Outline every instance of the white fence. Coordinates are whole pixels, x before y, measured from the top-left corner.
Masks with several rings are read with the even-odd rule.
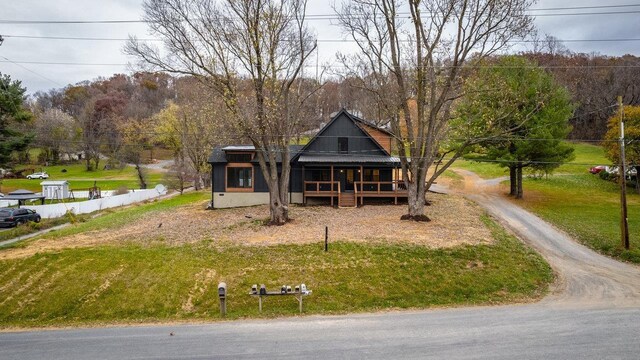
[[[76,199],[83,198],[85,199],[89,197],[89,191],[87,190],[82,190],[80,191],[73,191],[73,194]],[[116,191],[114,190],[105,190],[101,191],[101,196],[104,197],[109,197],[113,195]],[[137,190],[135,191],[139,191],[141,190]]]
[[[151,199],[156,198],[167,193],[166,187],[159,185],[155,189],[137,190],[132,190],[126,194],[107,197],[91,200],[66,203],[44,205],[28,206],[22,206],[25,208],[35,210],[43,218],[54,218],[63,216],[69,211],[75,214],[86,214],[105,209],[123,206]]]
[[[17,200],[0,200],[0,208],[4,207],[15,206],[19,203],[18,202]]]

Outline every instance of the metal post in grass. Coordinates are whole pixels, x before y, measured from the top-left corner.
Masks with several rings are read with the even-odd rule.
[[[324,248],[325,252],[328,252],[328,226],[325,226],[325,246]]]
[[[218,286],[218,293],[220,301],[220,311],[222,316],[226,316],[226,304],[227,290],[227,286],[225,282],[221,282]]]

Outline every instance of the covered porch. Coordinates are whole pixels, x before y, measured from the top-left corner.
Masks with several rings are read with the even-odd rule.
[[[329,199],[331,206],[346,207],[357,207],[365,204],[366,199],[393,199],[395,205],[399,199],[407,199],[407,190],[401,178],[401,170],[394,164],[316,164],[306,164],[302,166],[303,192],[303,203],[307,205],[307,198],[322,198]]]

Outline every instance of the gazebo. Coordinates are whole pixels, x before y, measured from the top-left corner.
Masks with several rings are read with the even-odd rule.
[[[18,207],[24,205],[27,200],[35,200],[39,199],[42,205],[44,205],[45,198],[42,194],[33,192],[28,190],[20,189],[7,194],[6,196],[1,199],[6,200],[18,200]]]

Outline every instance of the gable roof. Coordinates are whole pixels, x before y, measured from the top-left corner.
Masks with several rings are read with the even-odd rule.
[[[292,156],[291,159],[293,161],[303,154],[313,143],[315,141],[343,114],[357,126],[359,130],[372,141],[382,152],[388,156],[390,156],[389,152],[376,140],[371,136],[368,132],[361,128],[359,124],[363,124],[367,125],[391,135],[389,132],[371,123],[359,118],[354,115],[350,114],[346,109],[342,108],[312,139],[301,149],[296,156]]]

